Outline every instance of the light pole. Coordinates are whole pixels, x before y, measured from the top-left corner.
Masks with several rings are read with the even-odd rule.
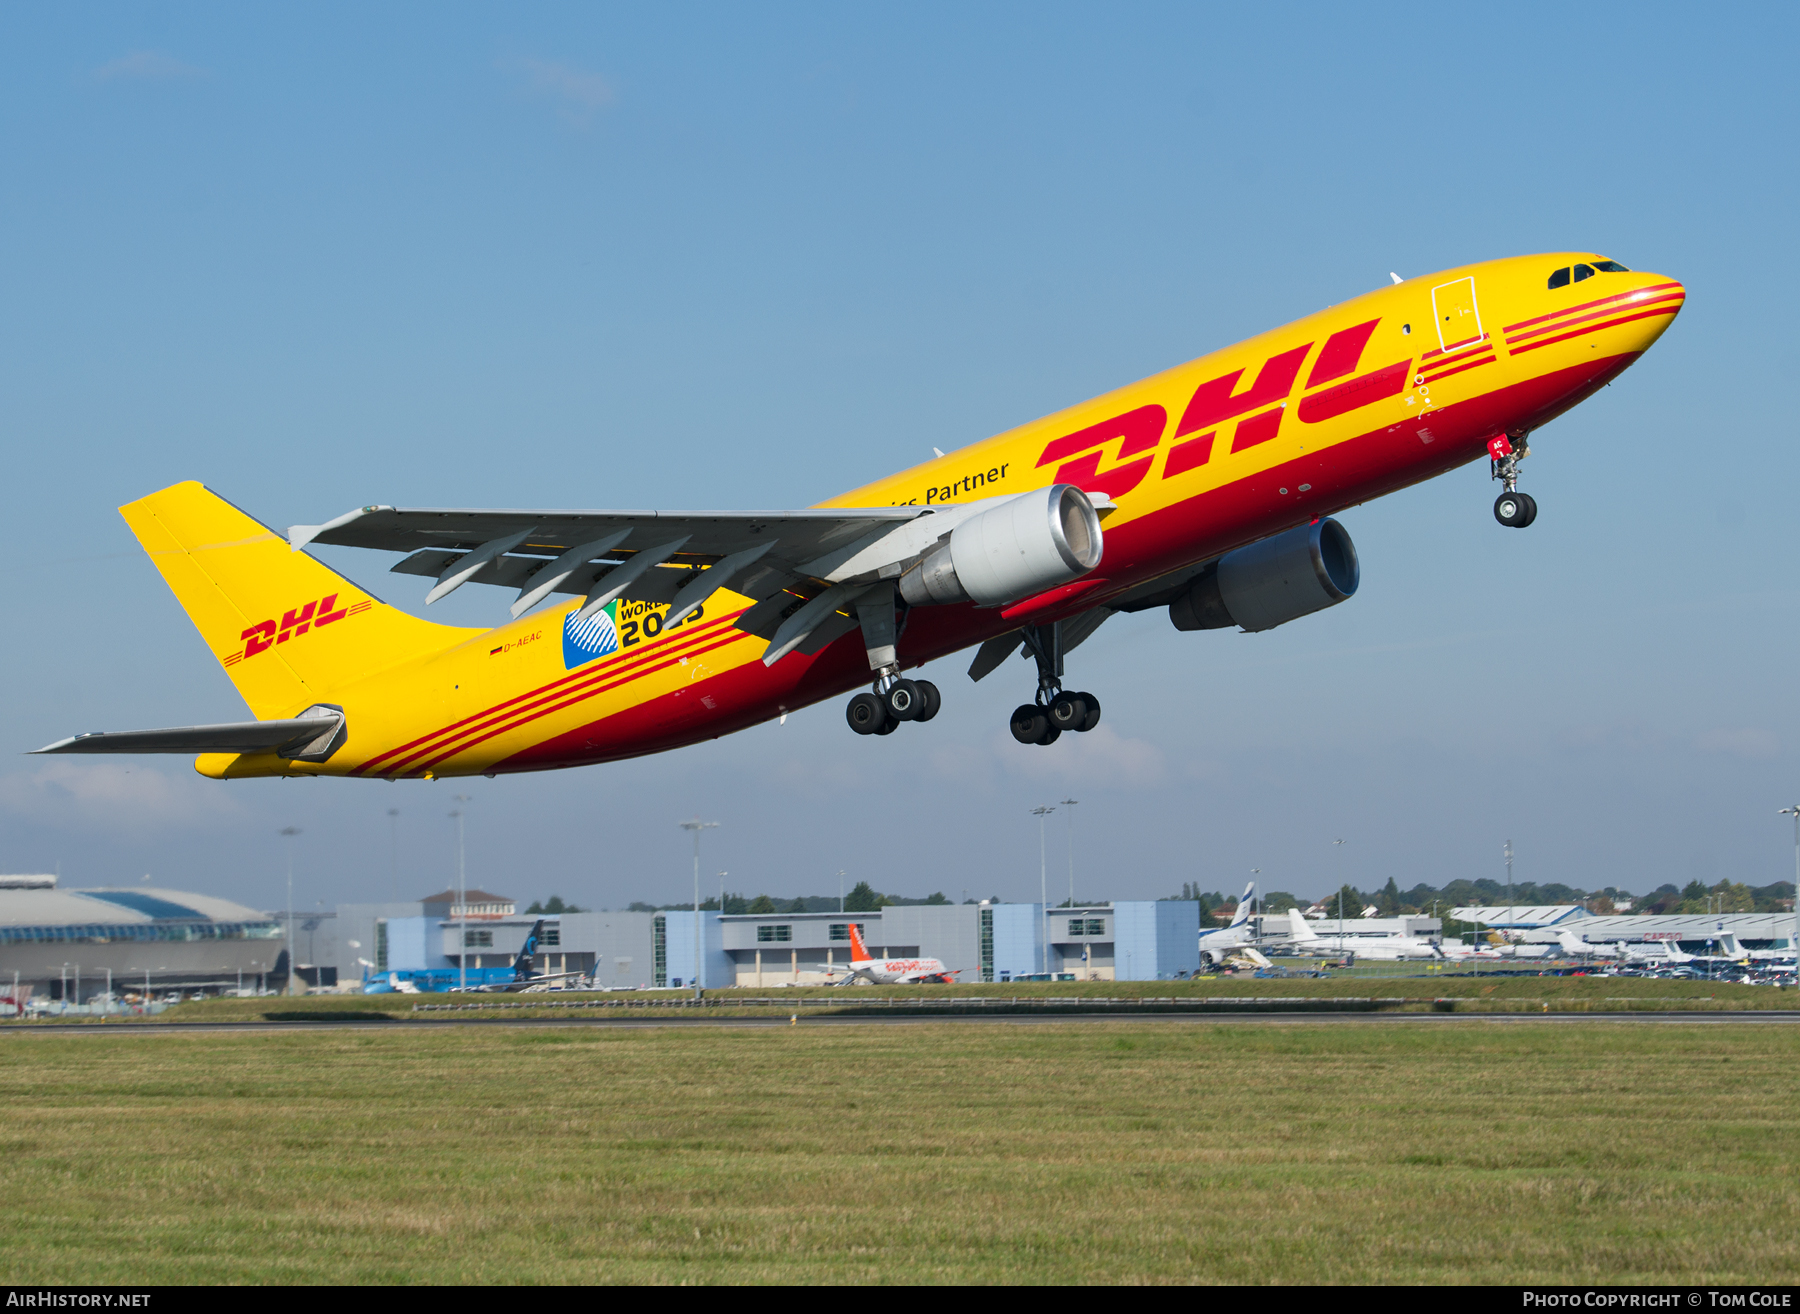
[[[1073,807],[1078,806],[1078,801],[1071,798],[1061,800],[1061,806],[1071,810],[1067,813],[1068,829],[1068,847],[1070,888],[1069,899],[1069,906],[1072,910],[1075,905],[1075,887],[1073,853]]]
[[[1041,806],[1030,811],[1040,820],[1040,873],[1042,890],[1040,952],[1040,974],[1048,975],[1047,958],[1048,942],[1047,871],[1047,854],[1045,826],[1045,818],[1056,809],[1052,806]]]
[[[460,794],[454,796],[458,806],[448,815],[456,820],[458,853],[457,860],[458,898],[457,906],[458,944],[458,971],[459,989],[466,989],[468,935],[467,928],[466,859],[464,824],[465,810],[461,805],[471,800],[471,796]]]
[[[1795,821],[1795,856],[1796,872],[1794,909],[1795,919],[1795,927],[1789,946],[1796,951],[1796,961],[1800,963],[1800,803],[1795,806],[1779,810],[1779,814],[1792,815]]]
[[[694,848],[694,893],[695,939],[694,998],[698,1001],[702,996],[702,939],[701,935],[699,870],[700,836],[704,829],[717,828],[718,822],[704,822],[696,818],[679,823],[680,827],[692,833]]]
[[[1342,876],[1342,847],[1346,841],[1342,837],[1332,841],[1340,856],[1338,862],[1335,864],[1340,876],[1340,889],[1338,893],[1339,929],[1339,948],[1342,949],[1343,925],[1342,891],[1344,883]]]
[[[295,950],[293,932],[293,858],[294,840],[301,832],[300,828],[289,826],[279,831],[280,835],[288,839],[287,856],[287,899],[286,936],[289,965],[289,973],[284,989],[290,995],[294,993],[293,984],[295,977]]]
[[[400,813],[398,808],[390,808],[386,810],[390,821],[391,859],[390,882],[390,894],[393,901],[398,902],[397,819]]]
[[[722,917],[726,912],[725,904],[725,883],[729,872],[721,870],[718,874],[720,881],[719,911]]]
[[[840,892],[840,916],[845,912],[844,903],[845,899],[844,888],[844,883],[846,874],[845,870],[840,869],[838,873]]]
[[[1513,880],[1513,849],[1509,838],[1504,845],[1504,852],[1505,862],[1508,879],[1509,900],[1508,923],[1511,930],[1511,924],[1516,916],[1515,898]],[[1516,945],[1512,955],[1516,959]]]

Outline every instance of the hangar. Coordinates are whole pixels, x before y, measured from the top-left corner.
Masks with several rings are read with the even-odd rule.
[[[829,968],[849,961],[849,923],[856,923],[870,952],[877,956],[938,958],[964,983],[1016,980],[1044,973],[1068,979],[1123,980],[1169,979],[1198,969],[1199,904],[1189,901],[1119,901],[1050,909],[1039,903],[892,905],[875,912],[733,914],[702,911],[703,985],[776,986],[823,983]],[[653,954],[660,969],[656,985],[694,980],[694,913],[671,911],[654,914]]]
[[[872,954],[937,957],[965,983],[1020,979],[1044,972],[1069,979],[1165,980],[1198,969],[1199,904],[1173,900],[1116,902],[1046,909],[1040,904],[907,905],[860,913],[700,914],[701,970],[696,972],[693,911],[574,913],[546,916],[538,968],[549,973],[583,972],[602,988],[681,985],[765,987],[823,983],[828,969],[850,959],[849,924],[855,922]],[[485,975],[508,968],[538,919],[503,897],[470,890],[466,915],[454,903],[339,906],[340,933],[375,948],[365,965],[373,974],[399,972],[434,980],[460,968]],[[344,967],[340,980],[361,975]]]
[[[343,905],[338,916],[352,930],[367,924],[375,958],[368,965],[374,974],[398,972],[417,978],[422,974],[453,984],[464,968],[477,984],[506,978],[534,925],[545,922],[536,961],[537,970],[553,974],[582,973],[604,988],[626,988],[652,983],[652,915],[647,913],[566,913],[550,916],[517,913],[513,900],[471,889],[466,910],[453,902],[424,901],[427,913],[393,916],[381,912],[385,905]],[[421,905],[401,905],[408,913]]]
[[[254,984],[256,978],[286,973],[282,923],[264,913],[215,897],[146,886],[73,890],[58,889],[55,875],[0,877],[0,973],[54,999],[83,1002],[105,991],[111,978],[119,987],[218,987]]]
[[[1711,952],[1707,946],[1729,941],[1746,950],[1793,950],[1796,915],[1788,912],[1770,913],[1675,915],[1621,915],[1588,917],[1567,928],[1587,943],[1671,941],[1685,952],[1701,954]],[[1523,936],[1525,942],[1555,942],[1556,932],[1540,931]]]

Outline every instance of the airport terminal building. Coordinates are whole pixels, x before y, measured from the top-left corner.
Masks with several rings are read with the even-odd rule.
[[[1165,980],[1198,969],[1199,906],[1187,901],[1138,901],[1055,908],[1034,904],[909,905],[862,913],[699,914],[697,959],[695,913],[688,911],[559,914],[547,917],[537,967],[546,973],[581,972],[605,988],[687,986],[764,988],[827,982],[830,969],[850,961],[852,922],[874,956],[939,958],[959,982],[1007,981],[1047,973],[1055,977],[1104,980]],[[459,920],[454,905],[419,913],[420,904],[398,906],[409,915],[386,916],[387,905],[344,905],[337,919],[376,947],[367,975],[503,968],[516,956],[539,917],[515,912],[511,902],[483,894],[488,911],[476,914],[477,891],[470,891],[468,917]],[[358,976],[340,963],[340,980]]]
[[[739,915],[701,914],[702,985],[764,987],[825,983],[830,969],[849,961],[852,922],[874,957],[937,958],[959,983],[1008,981],[1040,975],[1081,980],[1165,980],[1198,969],[1199,905],[1188,901],[1132,901],[1046,909],[1037,903],[888,906],[876,912]],[[662,970],[657,985],[694,980],[695,932],[693,912],[654,913],[653,953]]]
[[[248,987],[280,970],[284,930],[281,922],[253,909],[215,897],[146,886],[76,890],[58,889],[55,876],[0,876],[0,972],[10,989],[14,976],[36,996],[82,1003],[106,991],[110,979],[115,990]]]

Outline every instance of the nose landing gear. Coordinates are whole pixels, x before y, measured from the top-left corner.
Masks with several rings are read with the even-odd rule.
[[[1068,692],[1062,689],[1063,659],[1058,622],[1049,625],[1027,626],[1020,634],[1037,663],[1039,688],[1035,703],[1018,706],[1010,720],[1011,733],[1018,742],[1046,746],[1053,743],[1066,731],[1083,733],[1097,727],[1101,718],[1100,702],[1092,693]]]
[[[1536,520],[1538,509],[1534,497],[1517,491],[1518,463],[1530,454],[1525,435],[1519,434],[1520,447],[1514,448],[1509,435],[1498,435],[1488,443],[1491,463],[1491,477],[1502,482],[1505,491],[1495,500],[1494,513],[1497,522],[1506,527],[1526,528]]]

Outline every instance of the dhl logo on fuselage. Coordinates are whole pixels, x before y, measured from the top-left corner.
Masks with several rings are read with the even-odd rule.
[[[240,638],[245,641],[245,648],[222,658],[224,665],[231,666],[306,634],[313,628],[336,623],[370,609],[373,604],[366,600],[341,608],[337,607],[339,594],[334,593],[285,611],[279,621],[272,619],[255,624],[242,631]]]
[[[1241,386],[1249,368],[1241,367],[1202,382],[1191,395],[1174,430],[1162,478],[1173,478],[1209,463],[1220,431],[1234,420],[1230,450],[1233,454],[1272,440],[1278,434],[1302,368],[1315,343],[1307,342],[1264,359],[1247,387]],[[1136,488],[1148,475],[1169,426],[1168,410],[1150,403],[1049,442],[1038,459],[1038,467],[1058,463],[1055,480],[1116,498]],[[1382,319],[1378,317],[1329,335],[1303,385],[1308,393],[1295,409],[1299,423],[1321,423],[1404,392],[1411,372],[1412,355],[1358,376],[1364,350]],[[1100,470],[1108,447],[1116,438],[1120,443],[1108,470]]]
[[[1173,478],[1209,463],[1220,431],[1234,420],[1230,452],[1237,453],[1276,438],[1314,341],[1279,352],[1261,362],[1248,386],[1241,386],[1249,368],[1241,367],[1200,383],[1175,424],[1162,478]],[[1057,465],[1053,479],[1114,499],[1131,492],[1147,478],[1169,431],[1169,411],[1162,405],[1148,403],[1048,442],[1034,466]],[[1306,394],[1295,409],[1299,423],[1318,424],[1405,392],[1412,372],[1412,355],[1357,376],[1364,350],[1381,322],[1380,316],[1329,335],[1306,377]],[[906,504],[950,502],[960,493],[980,492],[1006,478],[1007,464],[1000,464],[947,485],[932,487]],[[1458,354],[1480,343],[1486,334],[1432,354]],[[1118,442],[1108,461],[1108,447]]]

